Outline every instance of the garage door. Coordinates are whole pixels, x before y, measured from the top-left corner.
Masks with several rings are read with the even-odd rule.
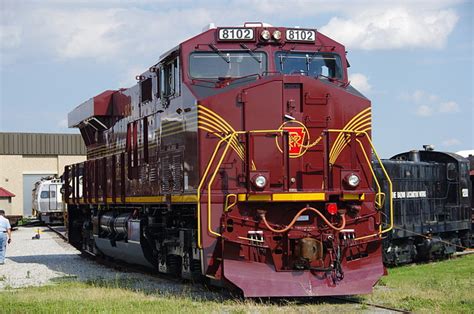
[[[24,174],[23,177],[23,215],[24,217],[28,217],[32,215],[32,191],[34,187],[34,184],[42,178],[45,177],[53,175],[54,174],[48,173],[44,174]]]

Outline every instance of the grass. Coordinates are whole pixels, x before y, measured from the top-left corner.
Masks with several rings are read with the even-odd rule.
[[[360,297],[368,302],[385,305],[417,312],[429,312],[474,313],[474,255],[469,255],[460,258],[427,264],[417,265],[411,265],[389,269],[389,276],[382,278],[372,295]]]
[[[0,293],[1,313],[140,313],[147,312],[170,313],[275,313],[347,312],[366,311],[372,309],[364,305],[355,305],[350,303],[330,301],[324,298],[301,299],[258,300],[245,300],[220,296],[209,299],[193,297],[186,291],[176,293],[150,292],[135,290],[133,281],[120,279],[109,281],[99,280],[79,282],[73,277],[64,277],[56,281],[54,285],[16,289],[6,289]],[[474,254],[460,258],[442,262],[389,269],[389,275],[380,281],[372,295],[356,297],[363,301],[418,312],[435,312],[470,313],[474,312],[474,280]]]
[[[341,312],[348,307],[344,304],[331,304],[317,301],[306,303],[281,300],[277,302],[253,300],[231,299],[222,298],[211,300],[199,299],[188,296],[186,293],[170,295],[157,293],[147,293],[140,291],[135,291],[122,287],[122,283],[116,281],[108,282],[100,281],[82,282],[74,281],[36,288],[16,289],[11,289],[0,293],[0,301],[3,313],[133,313],[246,313],[250,312],[255,313],[308,313],[313,312],[320,305],[324,307],[324,311],[331,312]],[[123,285],[128,286],[127,281]]]

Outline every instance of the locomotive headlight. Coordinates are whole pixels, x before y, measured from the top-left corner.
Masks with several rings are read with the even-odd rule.
[[[267,30],[263,30],[261,33],[262,40],[263,38],[266,41],[270,39],[271,35],[269,31]]]
[[[258,176],[254,177],[254,184],[257,188],[262,189],[266,186],[267,182],[267,179],[262,175],[256,175]]]
[[[360,182],[360,178],[355,174],[350,174],[346,179],[347,183],[352,187],[356,187],[358,186]]]
[[[279,30],[275,30],[272,35],[275,40],[280,40],[281,38],[281,32]]]

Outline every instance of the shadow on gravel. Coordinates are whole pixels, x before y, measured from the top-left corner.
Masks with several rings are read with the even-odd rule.
[[[162,277],[154,274],[148,274],[140,272],[126,271],[126,266],[111,267],[102,265],[94,261],[83,258],[76,254],[53,254],[50,255],[13,256],[6,258],[16,263],[39,264],[46,266],[51,271],[62,273],[63,275],[52,279],[51,281],[57,283],[63,282],[78,281],[85,283],[92,286],[110,288],[118,288],[141,292],[147,294],[154,294],[176,296],[187,296],[195,299],[212,300],[217,301],[226,299],[225,293],[213,291],[202,284]]]

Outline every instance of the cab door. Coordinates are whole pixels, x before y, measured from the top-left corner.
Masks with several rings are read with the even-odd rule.
[[[269,183],[268,187],[273,190],[280,190],[283,188],[285,179],[285,172],[282,166],[284,165],[283,154],[277,143],[281,143],[281,136],[277,136],[278,133],[252,133],[252,131],[265,130],[278,130],[283,121],[283,103],[282,81],[271,81],[269,82],[243,90],[243,115],[244,131],[250,131],[247,145],[248,149],[247,155],[250,159],[250,170],[257,172],[267,173],[269,177]]]

